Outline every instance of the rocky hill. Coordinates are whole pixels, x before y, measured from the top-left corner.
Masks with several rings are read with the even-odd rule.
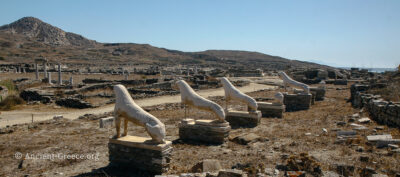
[[[1,26],[0,29],[1,32],[11,34],[21,34],[32,40],[33,40],[54,46],[84,46],[89,47],[94,45],[96,41],[89,40],[80,35],[64,31],[58,28],[44,22],[36,18],[32,17],[24,17],[10,24]]]
[[[64,31],[60,29],[33,17],[25,17],[6,25],[0,26],[0,62],[5,63],[30,63],[35,57],[42,56],[47,58],[51,61],[59,61],[71,63],[105,64],[110,63],[160,64],[164,65],[189,64],[208,65],[224,67],[241,67],[271,69],[284,69],[292,67],[322,67],[318,64],[286,59],[281,57],[272,56],[256,52],[225,50],[209,50],[201,52],[185,52],[156,47],[146,44],[122,43],[99,43],[93,40],[90,40],[80,35]]]

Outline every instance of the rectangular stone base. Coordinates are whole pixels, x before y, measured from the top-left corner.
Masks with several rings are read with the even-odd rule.
[[[303,94],[305,93],[299,94],[293,94],[283,93],[284,95],[284,105],[286,106],[286,110],[287,112],[294,111],[305,110],[309,109],[311,105],[312,95],[313,94]]]
[[[215,120],[203,120],[183,119],[179,125],[179,136],[181,140],[188,141],[215,144],[220,144],[224,143],[226,139],[229,135],[231,128],[228,122],[224,122],[222,123]]]
[[[267,118],[272,117],[281,118],[283,117],[283,113],[285,110],[285,105],[281,104],[272,103],[268,102],[257,102],[258,106],[258,110],[260,110],[262,114],[262,117]]]
[[[238,111],[227,111],[226,117],[226,121],[228,121],[232,127],[256,127],[260,121],[261,115],[262,117],[261,111],[252,112]]]
[[[315,94],[315,101],[320,101],[324,100],[325,92],[326,92],[324,88],[316,87],[310,87],[310,91],[314,94]]]
[[[151,142],[151,138],[140,137],[134,136],[126,136],[116,139],[109,139],[109,160],[111,166],[116,166],[130,170],[134,171],[139,170],[148,172],[152,174],[161,174],[164,172],[168,171],[170,161],[170,157],[172,150],[172,143],[169,141],[163,144],[155,144]]]

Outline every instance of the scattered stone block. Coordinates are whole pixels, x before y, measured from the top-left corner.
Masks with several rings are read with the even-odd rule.
[[[100,128],[106,128],[111,127],[113,126],[115,122],[115,118],[113,117],[106,117],[108,118],[103,118],[99,119],[99,124]]]
[[[387,140],[379,140],[376,142],[376,146],[379,148],[386,147],[388,147],[389,144],[400,144],[400,139],[391,139]]]
[[[236,128],[237,127],[255,127],[259,124],[261,116],[262,116],[261,111],[250,112],[242,111],[228,111],[226,115],[226,121],[228,121],[231,126]]]
[[[304,171],[287,171],[285,176],[292,177],[305,177],[306,176],[306,172]]]
[[[235,137],[232,141],[238,144],[247,145],[249,143],[258,141],[262,138],[261,137],[253,133],[249,133],[249,134],[242,135]]]
[[[111,166],[117,166],[121,168],[125,168],[133,171],[139,170],[148,172],[152,174],[160,174],[167,171],[169,167],[171,153],[172,151],[172,144],[170,141],[166,141],[164,144],[155,144],[151,138],[140,137],[134,136],[126,136],[116,139],[110,139],[108,144],[109,152],[109,160]]]
[[[387,140],[391,140],[392,138],[393,137],[389,134],[385,134],[383,135],[373,135],[367,136],[367,140],[371,142],[383,141]]]
[[[219,177],[247,177],[247,176],[242,170],[230,169],[227,169],[219,171],[218,176]]]
[[[262,117],[267,118],[272,117],[281,118],[283,117],[283,113],[285,110],[285,105],[276,103],[264,102],[257,102],[259,112],[260,110],[262,114]]]
[[[222,168],[219,161],[214,159],[207,159],[198,163],[192,167],[191,171],[194,172],[216,172],[222,169]]]
[[[364,130],[368,129],[368,128],[362,125],[357,124],[353,123],[350,124],[353,128],[354,126],[353,130]]]
[[[55,120],[58,120],[63,119],[63,115],[57,115],[53,116],[54,121]]]
[[[392,149],[398,149],[400,147],[398,145],[392,144],[388,144],[388,147]]]
[[[357,113],[356,113],[352,115],[352,118],[356,118],[355,119],[360,117],[361,116]]]
[[[321,176],[326,177],[340,177],[340,175],[333,171],[323,171],[323,175]]]
[[[357,133],[358,132],[352,131],[338,131],[337,134],[337,136],[355,136]]]
[[[342,126],[346,125],[346,122],[342,121],[340,121],[336,123],[338,126]]]
[[[310,108],[311,106],[311,104],[312,94],[303,94],[305,93],[299,94],[293,94],[283,93],[284,95],[284,104],[286,107],[286,111],[289,112],[293,111],[306,110]]]
[[[224,143],[226,139],[229,135],[231,128],[228,122],[224,122],[222,123],[216,120],[201,120],[185,119],[181,121],[182,122],[178,125],[179,129],[179,136],[181,140],[186,141],[191,141],[208,143],[215,144],[220,144]]]
[[[366,117],[362,118],[357,121],[360,123],[365,123],[363,124],[370,123],[371,119],[370,119]]]

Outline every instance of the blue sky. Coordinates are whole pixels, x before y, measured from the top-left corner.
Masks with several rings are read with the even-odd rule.
[[[0,11],[0,25],[7,24],[25,16],[33,16],[69,32],[73,32],[100,42],[122,42],[145,43],[160,47],[185,51],[201,51],[211,49],[222,49],[255,51],[287,58],[308,61],[317,61],[337,66],[362,67],[397,67],[400,63],[400,1],[394,0],[311,0],[298,1],[280,0],[273,1],[263,0],[258,1],[220,0],[160,0],[132,1],[72,0],[37,0],[31,1],[10,0],[1,2]]]

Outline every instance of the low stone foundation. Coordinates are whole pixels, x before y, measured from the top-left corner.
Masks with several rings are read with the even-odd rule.
[[[134,136],[126,136],[116,139],[110,139],[108,144],[109,150],[109,156],[110,166],[117,166],[125,169],[129,171],[132,170],[133,172],[139,170],[148,172],[152,174],[161,174],[169,170],[170,157],[172,150],[172,143],[169,141],[163,144],[155,144],[151,142],[151,138],[140,137]]]
[[[285,105],[279,104],[279,103],[261,102],[257,102],[258,106],[258,110],[260,110],[262,114],[262,117],[267,118],[271,117],[274,118],[281,118],[283,117],[283,113],[285,110]]]
[[[297,94],[293,94],[283,93],[284,95],[284,104],[286,107],[286,111],[289,112],[293,111],[306,110],[310,108],[312,99],[312,94],[303,94],[305,93]]]
[[[228,136],[231,129],[231,128],[228,122],[222,122],[224,123],[219,122],[216,120],[201,120],[187,119],[183,119],[179,125],[179,136],[181,140],[188,141],[188,142],[192,141],[205,143],[216,144],[223,144]]]
[[[325,88],[317,87],[310,87],[310,90],[314,96],[315,93],[315,101],[320,101],[324,100],[325,93],[325,91],[326,93]]]
[[[358,92],[353,96],[354,98],[352,102],[353,107],[360,108],[366,108],[366,109],[369,113],[370,117],[379,123],[389,125],[389,126],[400,127],[400,103],[395,103],[383,100],[379,95],[375,95],[363,93],[362,92]]]
[[[256,127],[260,121],[260,119],[262,115],[261,111],[250,112],[240,111],[225,111],[227,112],[226,117],[226,121],[228,121],[231,126],[236,128],[237,127]]]

